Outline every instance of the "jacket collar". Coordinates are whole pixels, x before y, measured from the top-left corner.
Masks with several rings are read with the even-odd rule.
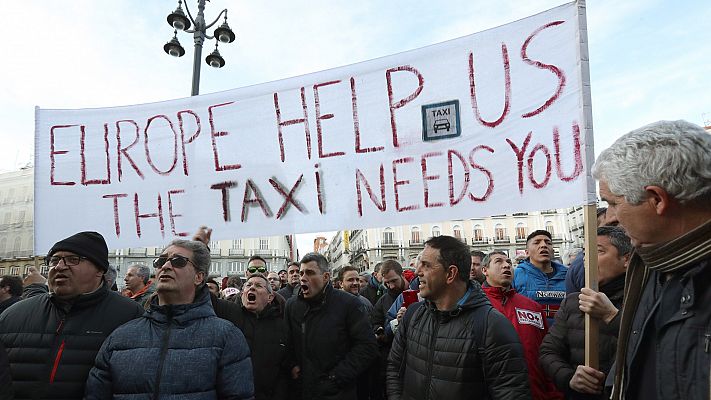
[[[58,298],[55,293],[51,292],[49,294],[50,301],[65,312],[68,312],[72,309],[79,309],[91,307],[104,299],[109,293],[109,289],[105,281],[102,281],[102,284],[95,290],[92,292],[83,294],[68,300]]]
[[[491,287],[486,281],[482,284],[482,288],[488,297],[497,299],[510,298],[514,296],[518,292],[512,287],[507,289],[502,287]]]
[[[566,267],[553,261],[552,260],[551,265],[555,272],[555,273],[552,279],[565,279],[567,271]],[[527,259],[521,263],[515,268],[522,268],[526,270],[531,273],[537,274],[543,276],[547,275],[535,266]]]
[[[146,317],[161,323],[167,323],[171,321],[175,321],[179,324],[185,324],[193,320],[209,317],[215,315],[210,299],[210,293],[205,284],[198,287],[195,299],[192,303],[172,305],[159,305],[158,296],[156,296],[151,300],[150,307],[146,314]]]

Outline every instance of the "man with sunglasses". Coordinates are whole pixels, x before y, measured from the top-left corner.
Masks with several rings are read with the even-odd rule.
[[[107,246],[102,236],[95,232],[81,232],[57,242],[49,251],[44,263],[50,267],[48,276],[49,292],[36,295],[16,304],[0,315],[0,340],[8,352],[15,399],[44,398],[80,398],[84,395],[85,382],[101,344],[118,326],[143,314],[143,309],[132,300],[109,290],[103,277],[109,266]]]
[[[85,399],[106,399],[114,397],[140,397],[163,398],[173,397],[251,399],[254,394],[252,367],[247,344],[241,331],[228,321],[217,317],[211,304],[211,298],[205,280],[210,264],[210,250],[201,242],[176,239],[153,262],[156,273],[156,296],[151,299],[150,308],[143,316],[120,327],[107,338],[97,356],[87,382]]]
[[[260,274],[266,277],[267,273],[267,268],[266,261],[262,257],[257,255],[254,255],[249,258],[248,263],[246,277],[247,279],[253,275]]]

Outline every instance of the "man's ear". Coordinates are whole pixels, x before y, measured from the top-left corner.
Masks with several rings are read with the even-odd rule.
[[[646,200],[655,211],[657,215],[661,215],[665,214],[668,210],[671,204],[671,197],[664,188],[657,186],[650,185],[644,188],[648,196]]]
[[[623,256],[624,262],[624,267],[626,270],[629,266],[631,259],[631,258],[632,252],[628,253]]]
[[[454,282],[457,278],[459,274],[459,270],[457,266],[455,265],[450,265],[448,269],[447,270],[446,283],[450,283]]]
[[[326,281],[330,281],[331,279],[331,273],[329,272],[325,272],[324,274],[324,278]]]
[[[201,271],[197,271],[195,275],[194,282],[195,285],[197,286],[203,283],[204,283],[205,277],[205,272]]]

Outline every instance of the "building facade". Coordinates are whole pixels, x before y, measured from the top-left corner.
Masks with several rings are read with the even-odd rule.
[[[486,253],[496,250],[505,252],[512,258],[525,255],[526,238],[530,232],[539,229],[544,229],[552,233],[555,257],[561,257],[571,249],[582,244],[582,207],[575,208],[492,216],[492,217],[447,221],[436,223],[406,225],[358,230],[340,231],[335,234],[328,246],[327,254],[335,271],[348,264],[355,266],[360,271],[371,271],[376,263],[393,258],[405,266],[410,266],[418,253],[424,249],[424,243],[430,236],[449,235],[460,239],[473,250],[479,250]],[[570,231],[574,225],[576,230]],[[580,222],[579,228],[576,221]]]
[[[33,257],[33,168],[24,168],[20,170],[0,174],[0,275],[9,274],[23,276],[31,265],[40,267],[41,262]]]

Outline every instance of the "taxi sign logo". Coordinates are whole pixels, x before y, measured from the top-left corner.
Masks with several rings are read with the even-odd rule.
[[[460,136],[461,135],[459,109],[459,100],[452,100],[446,102],[424,105],[422,107],[423,141],[429,141]]]

